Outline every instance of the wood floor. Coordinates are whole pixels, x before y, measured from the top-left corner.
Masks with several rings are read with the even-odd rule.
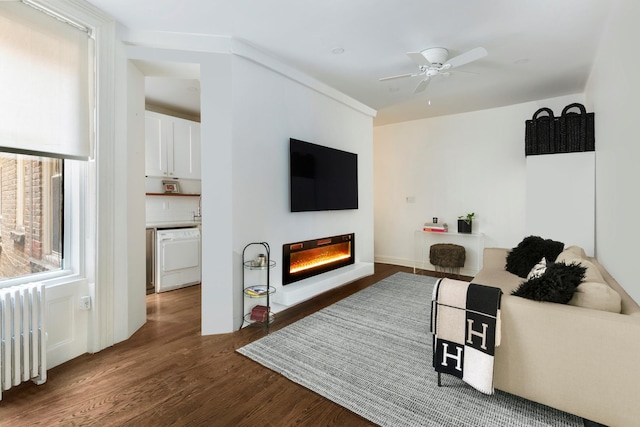
[[[147,295],[147,323],[128,340],[93,355],[87,354],[49,370],[47,382],[41,387],[29,382],[4,392],[0,404],[0,426],[65,425],[134,426],[370,426],[370,422],[271,371],[235,352],[238,348],[265,335],[264,328],[249,327],[237,332],[213,336],[200,336],[200,285],[165,293]],[[329,292],[278,314],[272,332],[399,271],[412,272],[409,268],[376,263],[374,275]]]

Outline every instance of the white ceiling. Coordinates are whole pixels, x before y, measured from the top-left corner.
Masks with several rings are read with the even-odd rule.
[[[161,31],[231,36],[252,45],[378,111],[376,125],[483,109],[583,92],[595,56],[599,38],[615,1],[604,0],[262,0],[88,0],[131,30]],[[379,82],[379,78],[418,71],[417,67],[404,53],[434,47],[448,48],[452,57],[478,46],[486,48],[488,54],[485,58],[452,70],[451,77],[436,77],[423,93],[413,94],[420,77]],[[178,102],[194,84],[192,79],[184,79],[180,88],[157,81],[150,85],[148,95],[167,105]],[[331,53],[337,47],[344,49],[342,54]]]

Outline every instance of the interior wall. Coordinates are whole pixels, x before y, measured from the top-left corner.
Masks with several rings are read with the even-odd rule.
[[[146,270],[143,264],[136,262],[142,255],[146,257],[145,232],[140,226],[145,223],[144,202],[140,196],[144,191],[144,166],[145,162],[144,127],[144,93],[140,91],[140,86],[144,87],[144,76],[134,65],[128,62],[128,70],[127,95],[128,99],[127,118],[127,143],[123,148],[123,156],[117,155],[117,159],[126,159],[126,175],[118,173],[119,187],[128,189],[126,196],[126,209],[119,210],[123,214],[122,223],[127,225],[118,229],[122,234],[122,241],[126,242],[126,250],[117,250],[118,255],[123,257],[122,264],[127,266],[125,270],[127,277],[127,304],[115,303],[116,319],[120,315],[117,308],[121,305],[126,306],[126,316],[127,322],[126,329],[115,330],[115,341],[118,342],[128,338],[146,322]],[[124,301],[116,296],[115,301],[119,302]],[[123,166],[121,160],[118,165]]]
[[[547,236],[556,240],[581,247],[587,255],[593,256],[595,251],[595,152],[583,152],[527,156],[526,161],[527,174],[526,185],[527,212],[525,234]],[[562,182],[582,183],[580,185],[571,185],[571,191],[553,191]]]
[[[189,50],[192,46],[188,43],[176,45],[171,49],[154,48],[136,45],[127,32],[123,37],[127,42],[126,53],[129,60],[149,62],[168,62],[200,65],[201,91],[201,145],[202,168],[201,181],[202,231],[202,263],[201,310],[202,334],[210,334],[230,332],[234,329],[235,316],[233,303],[234,293],[233,284],[232,231],[233,224],[232,201],[231,153],[232,139],[231,126],[232,120],[231,55],[227,53],[207,52],[196,52]],[[140,265],[144,266],[144,257],[140,257]],[[144,162],[141,167],[141,173],[144,178]],[[144,305],[141,312],[146,313]],[[216,44],[220,49],[225,46]],[[144,82],[141,87],[144,94]],[[226,49],[231,48],[227,42]],[[144,195],[140,198],[144,202]]]
[[[237,319],[233,303],[235,296],[234,282],[235,260],[233,256],[233,230],[235,226],[233,203],[232,148],[233,144],[232,121],[232,56],[228,54],[210,54],[201,63],[201,167],[202,189],[201,197],[202,213],[202,335],[232,332]]]
[[[354,232],[356,241],[356,262],[373,262],[373,178],[372,117],[334,100],[287,77],[241,57],[234,57],[233,68],[233,242],[236,270],[236,305],[241,305],[241,257],[244,246],[251,242],[268,242],[271,248],[271,256],[276,262],[276,267],[271,270],[271,284],[278,289],[282,283],[282,244]],[[289,207],[289,138],[294,138],[351,152],[358,153],[359,210],[291,213]],[[313,277],[308,282],[313,283]]]
[[[572,95],[498,108],[400,123],[374,128],[375,261],[412,266],[414,261],[414,232],[435,217],[456,230],[458,216],[474,212],[473,232],[483,232],[485,247],[513,247],[524,238],[526,219],[526,165],[524,151],[525,122],[541,107],[549,107],[559,116],[563,107],[573,102],[584,102],[583,95]]]
[[[140,173],[140,164],[144,169],[144,140],[139,138],[144,129],[136,125],[136,117],[144,108],[144,99],[138,100],[137,94],[144,93],[144,80],[139,71],[128,63],[123,46],[116,36],[111,56],[103,62],[113,75],[103,73],[112,77],[113,105],[103,99],[101,108],[107,112],[97,121],[113,125],[98,127],[111,133],[111,137],[99,136],[96,157],[98,162],[97,169],[96,213],[97,217],[96,230],[98,240],[95,288],[93,299],[94,332],[98,340],[90,333],[92,352],[127,339],[146,322],[145,289],[145,258],[144,231],[144,198],[140,199],[140,194],[144,195],[144,170]],[[112,159],[117,159],[117,167],[113,167]],[[108,56],[106,48],[101,55]],[[115,246],[122,249],[114,251]],[[107,107],[113,108],[113,114]]]
[[[637,125],[638,101],[640,97],[640,82],[635,74],[640,66],[640,53],[637,48],[637,26],[640,19],[640,3],[632,0],[618,0],[602,38],[585,93],[590,111],[595,111],[596,163],[596,255],[599,260],[634,299],[640,302],[640,282],[637,278],[637,245],[640,240],[640,229],[632,225],[639,205],[639,194],[637,186],[640,181],[640,169],[637,164],[640,154]]]

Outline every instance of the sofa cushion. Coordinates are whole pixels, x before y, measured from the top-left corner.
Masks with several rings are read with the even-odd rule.
[[[554,262],[559,254],[564,250],[564,243],[548,239],[544,239],[538,236],[528,236],[523,239],[516,247],[511,250],[507,256],[506,265],[506,270],[520,277],[525,278],[534,266],[540,261],[543,256],[549,262]]]
[[[593,282],[606,283],[604,278],[596,266],[590,261],[586,259],[575,256],[573,253],[568,253],[562,252],[555,261],[558,262],[562,262],[568,265],[572,263],[578,263],[586,268],[584,280],[586,282]]]
[[[621,298],[620,294],[610,287],[596,265],[587,258],[583,249],[577,246],[572,246],[565,249],[557,258],[557,262],[572,263],[578,263],[586,268],[584,280],[576,289],[574,295],[568,304],[581,307],[620,313],[621,311]]]
[[[565,248],[561,253],[561,255],[564,253],[571,253],[578,257],[583,259],[587,259],[587,256],[583,248],[580,247],[575,245],[573,245]]]
[[[586,281],[577,286],[572,298],[567,304],[587,308],[612,312],[617,313],[621,313],[621,296],[606,283],[598,282]]]
[[[579,264],[552,263],[547,265],[546,271],[543,275],[524,281],[517,289],[512,292],[513,295],[538,301],[545,301],[565,304],[569,302],[573,296],[576,288],[583,280],[586,268]]]

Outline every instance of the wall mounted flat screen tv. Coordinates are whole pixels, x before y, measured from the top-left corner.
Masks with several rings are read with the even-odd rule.
[[[358,209],[358,175],[357,154],[302,141],[291,138],[290,143],[290,208],[292,212]]]

